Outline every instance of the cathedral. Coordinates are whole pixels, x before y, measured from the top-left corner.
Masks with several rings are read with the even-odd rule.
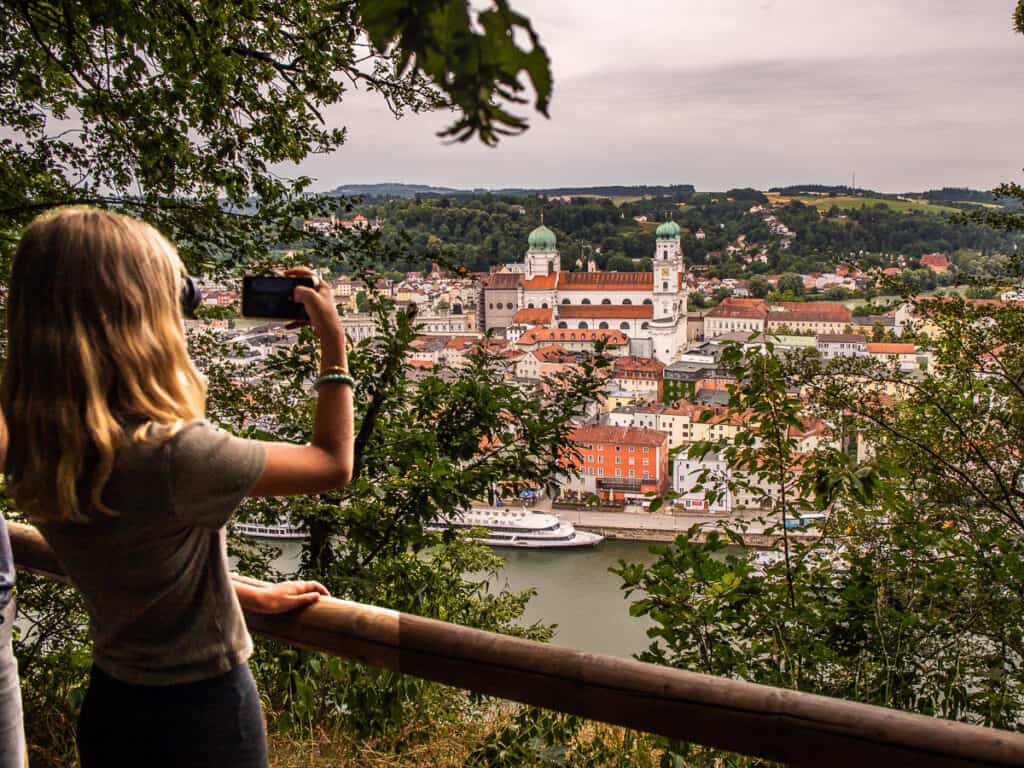
[[[670,221],[657,226],[653,272],[570,272],[561,270],[555,234],[543,224],[530,232],[525,262],[506,266],[503,271],[491,274],[485,283],[482,312],[485,330],[502,329],[512,338],[523,326],[568,329],[594,329],[621,330],[630,340],[630,355],[655,358],[666,364],[676,361],[687,347],[687,289],[679,225]]]

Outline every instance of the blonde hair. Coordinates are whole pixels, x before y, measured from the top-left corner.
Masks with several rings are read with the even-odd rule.
[[[182,265],[174,247],[152,226],[129,217],[98,209],[76,207],[56,209],[36,219],[24,232],[14,257],[8,296],[8,356],[0,389],[0,403],[10,437],[4,466],[8,487],[15,502],[27,515],[50,520],[80,520],[91,510],[112,514],[101,498],[129,422],[142,424],[134,434],[141,438],[152,426],[169,425],[171,434],[176,424],[204,415],[206,388],[186,349],[180,305]]]

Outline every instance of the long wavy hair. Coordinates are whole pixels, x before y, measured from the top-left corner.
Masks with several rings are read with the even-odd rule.
[[[36,219],[24,232],[14,258],[8,296],[8,356],[0,387],[0,402],[9,437],[4,470],[9,490],[17,506],[29,516],[54,521],[83,520],[95,512],[114,514],[102,501],[102,492],[112,470],[118,448],[125,439],[144,439],[149,434],[172,434],[183,421],[204,415],[206,386],[187,353],[180,306],[182,265],[175,248],[152,226],[125,216],[94,208],[74,207],[54,210]]]

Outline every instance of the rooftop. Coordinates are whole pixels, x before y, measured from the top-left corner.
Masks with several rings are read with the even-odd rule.
[[[558,318],[573,319],[653,319],[653,305],[647,304],[638,305],[562,305],[558,307]]]
[[[624,427],[605,425],[583,425],[571,430],[570,439],[574,442],[624,444],[655,446],[660,446],[668,442],[668,434],[659,430],[636,427]]]
[[[654,272],[561,272],[558,284],[559,290],[606,290],[652,291],[654,282]]]

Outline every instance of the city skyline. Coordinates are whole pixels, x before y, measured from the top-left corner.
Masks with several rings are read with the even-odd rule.
[[[708,190],[742,186],[765,187],[799,183],[849,184],[855,172],[858,186],[892,193],[953,185],[987,189],[1005,180],[1024,180],[1024,108],[1014,87],[1024,73],[1024,41],[1011,30],[1012,0],[990,0],[981,8],[913,0],[892,3],[870,0],[853,8],[838,2],[772,2],[744,0],[617,4],[574,0],[554,6],[534,0],[520,0],[514,6],[530,17],[552,59],[555,81],[550,120],[530,113],[530,130],[491,149],[474,144],[446,145],[435,134],[452,120],[447,112],[393,118],[378,95],[354,92],[326,115],[329,123],[347,126],[349,142],[335,154],[310,158],[297,169],[315,178],[318,191],[349,183],[399,182],[475,188],[691,183]]]

